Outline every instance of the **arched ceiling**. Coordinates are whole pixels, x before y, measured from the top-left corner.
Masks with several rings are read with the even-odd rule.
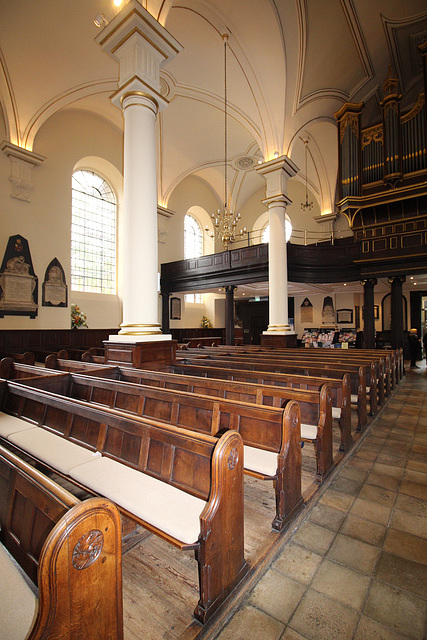
[[[299,178],[305,180],[304,139],[309,138],[308,182],[323,211],[332,210],[337,172],[337,146],[334,114],[345,101],[366,102],[370,120],[378,119],[382,84],[391,62],[399,78],[401,91],[420,91],[421,75],[415,46],[427,36],[427,13],[424,0],[321,0],[139,0],[183,46],[183,51],[162,70],[162,91],[171,102],[159,118],[159,200],[165,207],[175,187],[188,176],[197,176],[209,185],[219,201],[223,201],[224,115],[223,52],[222,33],[229,33],[228,75],[229,183],[232,189],[231,200],[239,207],[263,186],[263,179],[252,169],[258,159],[269,160],[276,151],[289,156],[301,170]],[[37,152],[37,133],[57,110],[72,108],[90,111],[122,130],[122,113],[110,103],[109,97],[117,88],[117,63],[105,54],[95,40],[99,32],[92,19],[102,12],[108,22],[119,11],[110,0],[45,0],[41,2],[0,0],[0,99],[9,141]]]

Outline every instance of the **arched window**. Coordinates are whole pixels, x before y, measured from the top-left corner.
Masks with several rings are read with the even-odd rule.
[[[71,241],[71,289],[77,291],[92,292],[106,294],[116,294],[116,197],[111,187],[102,177],[91,171],[79,170],[72,175],[72,218]]]
[[[199,257],[203,255],[203,234],[201,226],[197,220],[192,216],[186,213],[184,220],[184,259]],[[184,297],[185,302],[190,303],[203,303],[203,294],[186,294]]]
[[[285,223],[286,242],[289,242],[290,238],[292,234],[292,224],[288,216],[286,214]],[[262,230],[261,242],[264,243],[268,243],[269,241],[270,235],[270,231],[269,224],[268,222]]]
[[[203,234],[201,226],[197,220],[192,216],[186,213],[184,220],[184,259],[199,257],[203,255]]]

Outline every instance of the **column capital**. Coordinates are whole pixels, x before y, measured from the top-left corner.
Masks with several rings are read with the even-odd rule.
[[[130,0],[123,8],[97,36],[96,40],[103,50],[119,63],[119,90],[112,97],[113,104],[119,106],[123,92],[141,91],[147,94],[159,104],[159,108],[168,102],[160,96],[160,69],[166,62],[173,59],[183,48],[164,27],[136,0]]]
[[[406,282],[406,276],[404,275],[399,275],[397,276],[389,276],[388,279],[389,284],[392,285],[396,283],[398,283],[402,284]]]
[[[378,282],[377,278],[373,277],[371,278],[367,278],[360,281],[360,284],[365,287],[367,285],[372,286],[372,287],[378,284]]]
[[[288,179],[296,175],[300,169],[286,156],[281,156],[257,166],[256,171],[265,177],[267,185],[266,186],[266,191],[267,201],[278,196],[285,196],[287,189],[287,183]],[[287,203],[291,203],[289,199]]]
[[[292,204],[292,201],[286,195],[282,194],[278,194],[275,196],[273,196],[269,198],[262,200],[262,202],[267,208],[271,208],[273,206],[281,206],[285,209],[290,204]]]

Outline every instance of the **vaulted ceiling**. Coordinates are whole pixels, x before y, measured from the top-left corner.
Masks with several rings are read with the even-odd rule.
[[[174,189],[188,176],[196,176],[210,186],[220,202],[223,195],[223,132],[224,122],[223,33],[229,34],[228,77],[230,182],[233,202],[240,206],[263,186],[263,178],[252,170],[259,159],[270,160],[275,152],[288,155],[300,169],[299,179],[305,181],[304,139],[309,137],[308,182],[322,212],[333,211],[337,172],[337,144],[334,114],[345,101],[366,102],[365,117],[371,122],[379,121],[382,84],[391,63],[408,102],[421,88],[421,66],[415,47],[427,36],[427,14],[425,0],[221,0],[139,0],[183,46],[182,52],[161,71],[162,92],[171,103],[159,117],[159,204],[167,206]],[[122,130],[122,114],[108,99],[117,88],[118,64],[104,53],[95,40],[99,32],[93,18],[102,13],[108,22],[119,11],[110,0],[41,0],[0,0],[0,99],[9,141],[37,152],[37,133],[57,110],[78,109],[93,112]]]

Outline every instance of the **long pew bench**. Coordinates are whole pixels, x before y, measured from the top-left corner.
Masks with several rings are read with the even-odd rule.
[[[259,420],[267,421],[270,417],[268,412],[254,414],[248,406],[243,410],[234,403],[249,403],[278,408],[283,407],[291,399],[299,402],[301,414],[301,438],[303,442],[310,442],[315,446],[317,465],[317,480],[322,481],[333,467],[332,430],[326,394],[321,395],[322,387],[330,381],[323,379],[308,389],[304,379],[305,388],[271,386],[224,382],[220,380],[193,378],[187,376],[120,367],[97,371],[108,378],[144,385],[141,389],[113,384],[88,382],[81,379],[79,385],[75,376],[65,378],[66,382],[43,381],[38,385],[34,380],[33,385],[72,397],[130,411],[138,415],[168,421],[183,427],[215,434],[224,427],[240,429],[240,413],[246,422],[252,420],[259,424]],[[341,386],[333,386],[330,390],[332,413],[338,407],[338,422],[341,434],[340,451],[346,451],[352,443],[350,405],[350,389],[346,378]],[[7,370],[8,379],[33,378],[33,369],[16,365]],[[173,395],[153,391],[144,387],[173,391],[184,392],[184,396],[176,396],[172,405]],[[231,403],[211,403],[200,395],[233,401]],[[246,443],[247,424],[241,432]],[[196,395],[200,399],[189,398],[186,393]],[[252,444],[253,435],[250,435],[248,446]],[[247,472],[256,471],[245,466]],[[233,414],[232,418],[227,414],[230,410]],[[90,369],[83,374],[90,375]],[[45,368],[45,377],[48,372]]]
[[[287,525],[296,508],[301,507],[301,466],[300,453],[291,451],[293,465],[285,467],[281,454],[287,446],[294,447],[293,439],[289,442],[291,428],[284,408],[259,405],[231,400],[197,395],[186,392],[75,374],[65,374],[36,378],[21,379],[20,382],[54,393],[133,414],[145,418],[160,420],[179,427],[216,436],[229,429],[238,431],[243,439],[245,472],[261,479],[273,481],[276,494],[276,513],[272,527],[278,531]],[[332,445],[332,427],[330,393],[325,384],[321,391],[281,390],[285,403],[298,401],[299,408],[312,423],[304,426],[304,435],[300,427],[300,440],[315,443],[316,459],[316,478],[320,483],[334,468]],[[285,490],[295,497],[290,501],[284,502],[281,497]]]
[[[218,438],[95,406],[36,389],[19,382],[3,381],[0,385],[1,407],[3,411],[0,415],[0,436],[4,442],[93,493],[108,498],[117,504],[124,515],[180,549],[194,549],[198,564],[200,599],[193,615],[203,624],[213,614],[247,571],[243,542],[243,443],[240,435],[231,430]],[[299,438],[299,408],[295,402],[287,410],[292,428],[291,438]],[[287,462],[288,451],[283,451],[283,459]]]
[[[395,388],[402,378],[404,372],[403,367],[403,349],[389,350],[384,350],[374,349],[370,350],[360,349],[336,349],[326,348],[322,349],[311,347],[307,348],[283,348],[253,345],[236,346],[218,347],[214,349],[203,348],[203,352],[219,353],[225,349],[234,354],[244,353],[253,355],[260,353],[267,355],[280,356],[289,355],[293,357],[303,355],[306,359],[315,358],[321,359],[326,358],[337,360],[355,362],[363,358],[381,362],[384,373],[385,393],[389,396],[389,390]],[[195,350],[186,350],[195,353]],[[379,395],[381,392],[381,388],[379,388]]]
[[[293,363],[297,361],[304,363],[311,359],[315,364],[320,363],[327,366],[331,363],[340,365],[365,365],[365,373],[369,387],[373,385],[373,393],[378,392],[371,400],[371,412],[373,415],[376,411],[376,400],[381,406],[384,402],[385,396],[389,396],[391,390],[395,385],[395,377],[393,373],[389,356],[385,355],[378,356],[361,354],[357,351],[350,352],[350,356],[348,356],[348,351],[325,349],[313,349],[308,351],[300,349],[277,351],[263,351],[261,357],[266,361],[270,362],[291,359]],[[228,351],[228,355],[247,358],[255,358],[260,356],[253,352],[236,351]],[[212,355],[219,352],[211,351]]]
[[[102,498],[91,498],[82,502],[7,449],[0,447],[0,572],[2,583],[0,598],[1,637],[8,640],[77,640],[81,638],[88,640],[123,640],[123,628],[120,516],[114,504]]]
[[[312,413],[307,412],[303,394],[299,396],[289,396],[286,390],[293,389],[300,391],[312,391],[319,392],[326,383],[330,389],[332,412],[332,417],[337,419],[341,434],[340,451],[347,451],[352,444],[351,425],[350,381],[347,375],[343,381],[324,379],[316,381],[308,381],[306,377],[298,381],[294,379],[289,385],[276,385],[254,382],[222,380],[218,377],[208,377],[199,372],[194,375],[186,375],[179,366],[174,368],[175,373],[170,373],[119,367],[117,379],[125,381],[167,389],[180,390],[200,395],[210,395],[215,397],[276,407],[283,407],[289,399],[295,399],[299,402],[301,411],[301,423],[302,439],[304,439],[304,427],[308,421],[314,422]],[[311,440],[306,432],[306,441]],[[305,396],[308,401],[310,396]]]
[[[351,402],[357,411],[357,431],[361,431],[366,427],[368,414],[365,371],[363,366],[358,367],[356,372],[348,368],[343,368],[338,365],[326,368],[312,363],[294,363],[290,362],[285,364],[281,362],[276,364],[268,363],[259,358],[255,363],[252,359],[225,358],[206,356],[177,359],[177,365],[178,369],[185,365],[222,369],[251,371],[259,373],[280,374],[295,374],[301,376],[342,379],[345,374],[349,374],[351,389]]]
[[[288,399],[281,389],[285,388],[320,392],[323,385],[327,384],[330,390],[332,407],[332,417],[338,421],[341,436],[340,451],[346,452],[353,442],[351,431],[351,391],[349,374],[344,374],[341,379],[317,378],[305,376],[279,374],[278,376],[270,375],[269,379],[264,379],[266,374],[255,375],[244,371],[222,371],[194,365],[178,365],[172,367],[172,373],[136,369],[125,367],[106,367],[99,368],[95,365],[77,365],[69,361],[50,358],[46,363],[53,367],[52,372],[56,371],[77,372],[81,374],[131,382],[167,389],[172,389],[221,398],[274,406],[282,406]],[[8,373],[8,379],[31,376],[31,369],[16,365]],[[306,413],[301,413],[302,436],[306,441],[313,439],[307,436],[312,429],[303,430],[308,419],[314,424],[313,417]],[[231,379],[235,384],[229,384]]]

